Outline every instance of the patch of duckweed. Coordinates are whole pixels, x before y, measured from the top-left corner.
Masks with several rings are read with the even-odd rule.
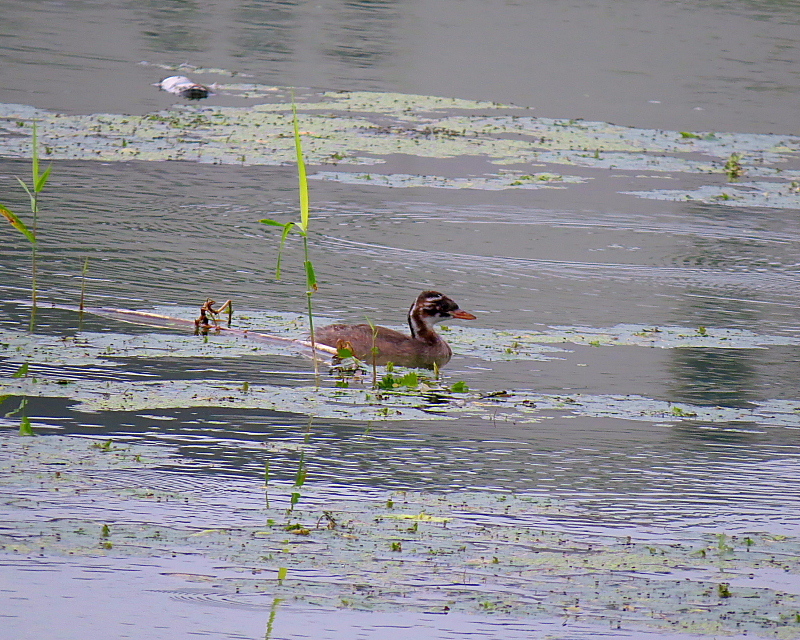
[[[668,190],[636,191],[624,192],[628,194],[649,199],[675,201],[694,201],[710,204],[718,204],[741,207],[763,207],[787,209],[800,209],[800,179],[788,181],[774,182],[763,181],[734,183],[723,185],[707,185],[691,190]]]
[[[543,331],[520,331],[496,330],[459,326],[449,326],[446,332],[446,339],[456,353],[489,361],[526,359],[539,360],[551,359],[564,351],[554,345],[573,344],[596,346],[629,346],[656,347],[665,349],[680,348],[707,348],[748,349],[795,345],[800,344],[800,338],[796,336],[760,335],[748,330],[712,327],[661,327],[641,325],[620,324],[613,327],[551,327]]]
[[[53,482],[60,481],[70,474],[70,482],[81,482],[80,473],[88,471],[150,468],[168,461],[172,464],[181,464],[180,459],[162,447],[117,441],[58,436],[53,435],[45,437],[0,437],[0,476],[4,482],[29,483],[32,476],[43,474]]]
[[[59,397],[71,399],[76,403],[72,409],[83,412],[124,411],[136,412],[195,407],[233,407],[237,409],[259,409],[333,419],[368,421],[439,420],[469,417],[499,422],[534,423],[559,415],[609,418],[663,424],[683,422],[701,423],[709,428],[744,431],[779,427],[800,428],[800,401],[772,401],[756,402],[749,408],[710,406],[668,402],[635,395],[557,395],[518,391],[451,393],[421,386],[417,389],[403,387],[393,391],[373,390],[365,383],[360,387],[286,387],[216,380],[119,381],[115,380],[61,380],[39,377],[0,381],[0,396]]]
[[[86,332],[63,338],[0,328],[0,353],[10,362],[26,362],[27,376],[0,379],[0,397],[59,397],[73,400],[77,411],[138,411],[208,406],[259,409],[330,418],[373,421],[455,419],[462,416],[497,421],[534,423],[558,414],[611,418],[669,424],[683,421],[700,422],[715,428],[744,430],[767,427],[800,428],[800,403],[791,401],[753,403],[749,408],[679,405],[639,396],[584,395],[564,396],[493,390],[468,391],[431,383],[413,374],[414,383],[371,390],[371,376],[356,369],[345,384],[331,375],[323,388],[258,385],[250,381],[198,380],[162,380],[134,373],[127,377],[120,363],[141,358],[233,358],[259,356],[297,356],[302,352],[293,344],[254,339],[255,333],[212,335],[206,339],[194,335],[153,333],[127,334]],[[749,349],[800,343],[797,337],[759,335],[749,331],[701,327],[693,328],[620,325],[610,328],[556,327],[544,332],[515,332],[452,326],[446,336],[456,353],[486,361],[509,360],[547,360],[565,353],[557,344],[581,344],[599,347],[620,345],[667,348],[710,348]],[[245,329],[254,325],[273,334],[291,338],[302,337],[305,325],[295,314],[262,314],[242,314],[236,321]],[[117,375],[101,367],[116,367]],[[176,319],[185,324],[192,324],[188,318]]]
[[[608,328],[558,326],[549,328],[546,332],[496,332],[509,335],[520,345],[535,343],[547,344],[562,343],[587,344],[593,346],[636,346],[666,348],[711,348],[742,349],[765,348],[771,346],[787,346],[800,344],[800,338],[796,336],[762,335],[748,330],[740,329],[701,326],[695,327],[686,327],[621,324]],[[452,330],[454,335],[475,331],[468,327],[457,327]]]
[[[373,165],[385,163],[398,154],[426,158],[477,157],[496,164],[583,166],[605,171],[614,169],[675,175],[700,174],[726,175],[726,160],[736,156],[743,176],[795,180],[800,174],[786,163],[797,160],[800,138],[787,135],[661,131],[618,126],[606,123],[531,117],[518,107],[485,102],[405,94],[362,92],[329,92],[299,96],[300,123],[307,163],[314,165]],[[140,116],[116,114],[62,115],[22,105],[0,104],[0,157],[26,157],[30,150],[28,122],[35,118],[39,123],[40,139],[50,159],[95,159],[105,161],[163,161],[167,160],[248,165],[278,165],[294,163],[290,101],[286,89],[249,84],[214,85],[216,91],[270,99],[247,108],[178,104],[169,109]],[[582,180],[557,171],[538,173],[522,170],[512,175],[460,176],[456,177],[355,174],[348,172],[324,172],[322,179],[348,181],[364,179],[381,186],[427,186],[484,189],[568,186]],[[796,193],[781,183],[752,183],[748,188],[763,195],[752,199],[753,206],[800,207]],[[735,194],[724,190],[704,192],[653,192],[655,197],[674,199],[692,198],[725,202],[725,197],[742,197],[740,204],[749,204],[743,184]],[[229,74],[222,69],[203,72]]]
[[[85,365],[118,366],[120,358],[231,358],[262,355],[296,356],[299,352],[296,348],[275,342],[256,341],[236,335],[213,336],[208,340],[193,335],[149,333],[145,334],[130,334],[85,332],[63,337],[21,333],[0,328],[0,351],[10,362],[33,362],[46,363],[50,366],[70,366]]]
[[[722,173],[723,162],[703,161],[670,155],[660,155],[655,152],[645,153],[640,153],[609,151],[576,151],[554,150],[538,152],[530,159],[541,162],[607,169],[616,169],[630,171],[642,171],[688,173]]]
[[[461,178],[426,175],[368,173],[360,172],[319,172],[308,177],[314,179],[335,181],[347,184],[361,184],[397,188],[424,187],[452,189],[469,189],[492,190],[518,189],[563,188],[562,184],[586,182],[585,178],[574,176],[545,173],[526,174],[510,172],[487,176],[478,176]]]
[[[216,380],[190,381],[177,380],[155,381],[76,380],[64,381],[41,377],[16,379],[0,382],[0,396],[59,397],[73,399],[76,403],[73,410],[87,412],[114,411],[133,411],[201,407],[234,407],[238,409],[261,409],[320,417],[370,421],[399,420],[427,420],[446,419],[444,415],[427,413],[426,408],[429,401],[424,393],[376,393],[370,389],[298,387],[286,387]]]
[[[302,500],[287,511],[287,496],[273,496],[272,505],[240,512],[230,507],[225,521],[212,526],[186,516],[206,511],[220,513],[215,495],[200,491],[163,493],[164,470],[157,483],[133,463],[126,483],[117,483],[102,474],[83,476],[69,473],[72,455],[104,461],[109,454],[87,442],[47,436],[34,439],[3,438],[0,451],[7,465],[0,467],[0,479],[5,485],[6,522],[0,536],[0,550],[15,555],[146,557],[200,555],[220,562],[216,575],[178,575],[189,582],[213,583],[229,603],[257,594],[339,609],[370,611],[411,610],[429,612],[499,613],[524,618],[563,618],[565,625],[577,620],[619,628],[717,635],[740,634],[779,638],[800,638],[800,598],[793,587],[800,572],[800,539],[760,531],[737,535],[692,533],[664,542],[551,530],[548,517],[582,517],[581,509],[527,496],[479,491],[445,494],[416,492],[384,493],[350,499],[317,496],[306,486]],[[30,513],[50,507],[55,496],[62,505],[59,518],[30,518]],[[16,472],[32,457],[35,465],[24,475]],[[291,491],[290,487],[272,487],[273,494]],[[255,480],[251,494],[264,491]],[[50,458],[64,464],[50,468]],[[260,514],[264,524],[252,524]]]

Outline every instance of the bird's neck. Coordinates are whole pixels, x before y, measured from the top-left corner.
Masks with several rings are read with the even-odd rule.
[[[441,340],[433,328],[433,323],[422,319],[419,315],[412,310],[408,316],[408,322],[412,338],[425,342],[433,343]]]

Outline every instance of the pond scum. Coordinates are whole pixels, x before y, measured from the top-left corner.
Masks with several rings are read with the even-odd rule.
[[[571,535],[541,526],[547,515],[578,515],[563,505],[519,495],[491,493],[389,493],[353,500],[326,497],[322,487],[309,487],[300,467],[294,487],[270,482],[258,526],[242,514],[213,526],[185,527],[186,519],[157,505],[203,513],[211,497],[188,491],[168,491],[151,479],[169,477],[183,461],[163,448],[58,436],[23,437],[0,435],[0,478],[9,521],[0,533],[0,549],[12,554],[129,557],[198,554],[232,564],[239,575],[181,576],[223,589],[229,602],[255,594],[319,606],[373,610],[457,611],[590,622],[607,629],[636,628],[706,635],[746,634],[780,638],[800,638],[800,602],[796,590],[800,540],[758,531],[737,536],[691,534],[662,544],[604,535]],[[508,105],[395,94],[336,92],[305,96],[298,108],[307,163],[359,170],[320,172],[308,178],[381,186],[474,189],[562,189],[608,176],[608,169],[629,170],[631,183],[662,175],[692,176],[692,190],[627,190],[632,197],[703,201],[724,205],[800,208],[800,172],[796,169],[800,140],[793,136],[644,130],[593,122],[534,118],[524,109]],[[632,395],[548,395],[525,391],[473,391],[395,372],[380,390],[351,379],[348,386],[286,387],[255,384],[248,380],[142,380],[126,373],[128,362],[141,358],[233,358],[257,355],[298,355],[287,346],[216,335],[206,340],[163,333],[82,333],[69,337],[0,330],[0,353],[21,375],[0,380],[0,399],[58,397],[70,399],[74,412],[129,411],[206,406],[272,410],[308,416],[361,421],[479,419],[534,423],[556,415],[598,416],[663,424],[698,422],[731,426],[800,428],[800,401],[772,400],[738,408],[675,404]],[[0,157],[30,157],[31,120],[37,120],[44,159],[90,159],[108,162],[177,160],[246,165],[295,163],[289,94],[253,84],[218,84],[219,93],[273,101],[244,108],[181,106],[139,117],[111,114],[67,116],[20,105],[0,105]],[[485,360],[541,360],[556,357],[565,345],[748,349],[799,344],[795,338],[724,329],[619,325],[611,328],[559,327],[546,332],[485,330],[455,327],[447,335],[454,352]],[[432,158],[481,157],[488,163],[484,176],[417,176],[379,172],[394,153]],[[253,313],[248,321],[277,335],[300,336],[304,326],[297,317]],[[65,499],[82,508],[58,518],[36,521],[22,515]],[[153,523],[118,517],[144,506]],[[587,178],[567,174],[570,166],[604,170]],[[167,313],[194,317],[195,311],[170,308]],[[698,176],[706,175],[713,184],[698,186]]]
[[[629,171],[632,184],[652,185],[652,177],[692,178],[690,189],[651,190],[630,189],[624,192],[635,197],[708,202],[722,205],[800,208],[800,169],[797,165],[800,137],[791,135],[647,130],[596,122],[532,117],[529,109],[495,103],[404,94],[341,91],[306,94],[297,98],[306,164],[319,166],[336,165],[346,171],[322,171],[308,178],[388,186],[495,190],[510,189],[565,188],[592,180],[613,180],[613,171]],[[178,160],[203,163],[249,165],[286,165],[295,163],[295,143],[291,135],[292,103],[290,91],[257,85],[217,84],[218,93],[259,101],[248,107],[176,105],[166,110],[139,116],[117,114],[65,115],[15,104],[0,104],[0,157],[30,157],[30,120],[38,120],[45,159],[94,160],[109,162]],[[426,158],[467,158],[486,160],[486,174],[447,177],[382,173],[381,168],[395,154]],[[602,170],[585,177],[568,174],[573,167]],[[710,184],[698,188],[697,179],[705,176]],[[505,170],[507,165],[521,165],[523,169]],[[729,184],[719,186],[721,175]]]
[[[213,498],[201,491],[165,491],[163,486],[182,484],[174,468],[185,463],[158,447],[58,436],[27,438],[6,435],[0,438],[0,467],[5,507],[12,517],[0,534],[0,550],[8,554],[128,557],[198,555],[228,564],[216,575],[179,574],[178,579],[206,586],[227,603],[252,603],[253,595],[305,605],[375,611],[465,612],[563,619],[563,624],[590,623],[613,629],[657,629],[704,635],[746,634],[779,638],[800,638],[800,598],[779,588],[797,577],[800,541],[790,537],[757,533],[735,536],[707,534],[666,542],[643,542],[610,535],[571,535],[542,528],[543,515],[578,515],[557,503],[524,496],[474,491],[448,494],[398,492],[356,500],[331,499],[306,486],[301,504],[289,504],[290,487],[270,485],[270,506],[213,526],[186,526],[186,512],[214,514]],[[85,516],[33,520],[20,514],[56,504],[72,506]],[[141,514],[145,509],[156,522],[143,523],[119,514]],[[152,485],[153,468],[159,470],[158,488]]]
[[[148,556],[193,554],[230,563],[223,575],[178,575],[184,581],[214,584],[215,593],[233,604],[256,596],[311,606],[380,610],[498,614],[522,618],[562,618],[564,623],[599,624],[612,629],[661,629],[698,635],[743,633],[776,638],[800,638],[800,598],[791,592],[800,572],[799,539],[756,531],[735,536],[694,533],[662,544],[608,535],[570,534],[547,528],[547,516],[590,517],[573,507],[523,495],[474,491],[457,493],[391,492],[345,500],[306,483],[301,463],[294,486],[268,481],[265,505],[257,511],[238,512],[210,525],[196,514],[213,514],[215,507],[204,504],[217,494],[163,489],[182,482],[169,476],[188,463],[159,447],[57,436],[22,437],[5,434],[0,439],[0,480],[9,520],[0,536],[0,549],[9,554]],[[66,397],[78,412],[129,411],[206,406],[263,409],[345,420],[446,420],[461,416],[534,423],[554,415],[600,416],[665,424],[690,421],[730,428],[800,427],[800,402],[773,400],[744,409],[669,403],[636,396],[543,395],[530,392],[479,392],[433,385],[416,376],[412,386],[401,370],[391,374],[400,384],[372,390],[368,378],[350,387],[280,387],[239,381],[126,379],[118,365],[153,357],[223,359],[258,354],[291,355],[285,344],[255,343],[231,335],[199,337],[156,333],[128,334],[84,332],[69,338],[1,329],[2,355],[10,362],[27,362],[25,375],[0,381],[0,397]],[[485,359],[553,357],[567,341],[612,348],[620,344],[667,348],[751,348],[793,343],[793,339],[729,330],[620,326],[606,329],[560,328],[548,333],[493,332],[465,329],[447,334],[454,349],[473,352],[473,342],[481,342]],[[299,316],[262,314],[249,320],[279,335],[303,334]],[[60,504],[60,517],[34,521],[22,515]],[[148,518],[119,518],[145,510]],[[158,469],[157,483],[148,471]]]
[[[0,397],[59,397],[72,399],[75,411],[132,411],[209,406],[273,410],[315,417],[373,421],[398,420],[446,420],[468,415],[488,420],[534,423],[556,414],[627,419],[661,424],[696,420],[709,424],[800,428],[800,400],[768,400],[750,403],[751,407],[722,407],[663,401],[636,395],[542,394],[531,391],[471,391],[461,384],[438,383],[423,376],[405,376],[402,370],[384,374],[383,388],[373,389],[370,376],[357,376],[344,385],[331,376],[326,387],[262,385],[248,380],[194,380],[126,379],[119,366],[138,359],[175,358],[232,359],[257,356],[297,356],[292,344],[255,341],[242,336],[219,335],[203,340],[194,336],[162,333],[127,334],[83,332],[73,337],[58,337],[0,328],[0,353],[8,363],[25,367],[25,374],[0,380]],[[460,327],[447,332],[453,351],[489,362],[501,360],[546,360],[564,353],[562,345],[569,343],[612,348],[619,346],[748,349],[797,344],[800,339],[790,336],[759,335],[746,330],[619,325],[609,328],[558,327],[548,332],[498,331]],[[261,313],[244,316],[237,322],[245,329],[251,322],[273,336],[300,337],[304,334],[304,319],[290,314]],[[71,372],[75,369],[94,371],[99,378]],[[176,315],[190,316],[192,310],[176,309]]]

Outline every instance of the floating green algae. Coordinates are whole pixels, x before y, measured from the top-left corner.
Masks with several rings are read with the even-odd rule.
[[[478,189],[485,190],[563,188],[560,184],[585,182],[586,179],[575,176],[567,176],[544,173],[524,174],[517,172],[508,172],[490,176],[459,177],[401,174],[381,174],[345,172],[318,172],[308,177],[312,179],[329,180],[344,183],[399,188],[424,187],[452,189]]]
[[[788,176],[779,182],[755,181],[748,182],[732,183],[723,186],[715,185],[708,185],[692,190],[670,190],[636,191],[624,192],[629,194],[645,198],[658,200],[702,202],[708,204],[719,204],[731,206],[762,207],[789,209],[795,209],[800,207],[800,181],[796,179],[787,182]]]
[[[641,630],[683,632],[716,637],[734,633],[786,639],[800,637],[799,598],[794,587],[800,572],[800,539],[758,531],[732,535],[694,532],[670,535],[668,539],[634,539],[609,532],[597,534],[553,530],[549,519],[590,517],[581,508],[539,498],[496,492],[475,491],[441,494],[425,492],[376,492],[344,498],[304,487],[302,499],[287,510],[289,485],[265,487],[257,480],[241,479],[235,490],[246,495],[248,506],[220,508],[215,492],[168,488],[185,486],[183,474],[161,468],[158,475],[148,472],[164,462],[158,457],[149,460],[153,447],[50,436],[23,438],[0,438],[0,476],[6,520],[0,536],[0,551],[17,556],[81,556],[121,558],[200,556],[217,561],[214,574],[175,576],[196,583],[212,582],[228,602],[243,602],[256,593],[340,610],[499,613],[525,619],[561,617],[565,623],[580,621]],[[85,469],[107,469],[113,455],[126,460],[116,474],[80,472]],[[30,518],[31,514],[46,513],[58,504],[60,517]],[[266,488],[271,495],[269,504],[253,505]]]
[[[345,91],[298,95],[301,132],[309,165],[383,165],[399,155],[432,159],[465,158],[486,162],[486,175],[434,176],[405,176],[390,171],[380,177],[372,170],[370,183],[379,186],[429,186],[482,189],[568,186],[585,180],[551,168],[577,165],[597,170],[599,177],[607,177],[610,170],[629,171],[632,181],[660,176],[712,175],[713,189],[725,173],[725,160],[736,154],[745,176],[777,180],[757,187],[774,195],[753,201],[752,206],[800,207],[800,195],[782,183],[800,178],[796,165],[800,151],[800,137],[792,135],[663,131],[620,126],[605,123],[532,117],[527,109],[488,102],[407,94]],[[294,163],[294,142],[291,134],[290,95],[288,89],[250,84],[215,85],[215,90],[262,100],[246,108],[179,104],[158,112],[137,116],[117,114],[63,115],[23,105],[0,104],[0,157],[25,158],[30,152],[28,121],[37,119],[45,155],[51,159],[94,159],[108,162],[181,160],[193,162],[247,165],[282,165]],[[489,168],[496,165],[524,165],[509,182]],[[362,179],[346,171],[319,173],[323,179],[349,181]],[[710,201],[724,200],[727,190],[709,194]],[[626,193],[659,193],[627,189]],[[548,167],[547,171],[531,171],[533,167]],[[751,206],[745,197],[739,203]]]
[[[600,417],[667,425],[682,422],[698,423],[725,430],[753,431],[768,428],[800,428],[800,400],[768,400],[754,403],[748,408],[709,406],[663,401],[636,395],[581,394],[563,395],[530,392],[452,393],[423,386],[395,391],[372,390],[367,380],[360,386],[340,387],[289,387],[255,384],[244,381],[198,380],[69,380],[38,377],[0,381],[0,396],[49,397],[67,398],[75,402],[73,410],[82,412],[125,411],[134,412],[197,407],[230,407],[238,409],[257,409],[333,419],[365,421],[442,420],[470,417],[496,422],[535,423],[558,416]]]
[[[797,336],[763,335],[748,330],[719,327],[689,327],[620,324],[609,328],[556,326],[542,332],[510,332],[514,339],[518,344],[537,343],[554,343],[565,342],[598,346],[636,346],[666,348],[706,348],[749,349],[783,345],[799,345],[800,340]],[[465,331],[470,330],[460,327],[451,329],[455,331]]]
[[[233,358],[245,356],[298,356],[298,350],[287,346],[250,340],[235,336],[217,336],[207,341],[200,337],[191,335],[151,333],[132,335],[128,334],[84,332],[63,337],[55,336],[32,335],[0,329],[0,352],[12,362],[41,362],[50,365],[87,365],[118,366],[120,358]]]
[[[445,384],[436,384],[419,379],[390,391],[371,389],[371,378],[364,370],[347,380],[347,389],[337,385],[336,371],[326,376],[322,387],[259,385],[257,380],[162,380],[136,373],[130,365],[141,359],[172,358],[217,360],[273,356],[297,358],[302,353],[291,344],[263,342],[240,335],[211,335],[207,339],[189,334],[146,333],[130,334],[85,332],[63,337],[0,329],[0,352],[7,361],[28,364],[27,376],[0,379],[0,397],[58,397],[73,400],[75,411],[140,411],[208,406],[264,410],[337,419],[374,421],[397,420],[437,420],[467,417],[506,422],[535,423],[558,415],[599,417],[666,424],[689,421],[725,429],[751,430],[771,427],[800,428],[800,402],[791,400],[754,402],[745,408],[676,404],[635,395],[552,395],[523,391],[474,390],[468,393],[452,393]],[[750,331],[719,328],[650,327],[637,325],[619,325],[609,328],[555,327],[543,332],[516,332],[454,326],[444,333],[457,354],[486,361],[517,360],[545,360],[564,356],[563,344],[578,344],[598,347],[633,346],[670,349],[705,348],[750,349],[799,344],[797,337],[760,335]],[[241,316],[237,321],[241,327],[255,326],[286,337],[303,337],[304,324],[298,315],[261,313]],[[192,313],[187,309],[171,311],[178,315]]]
[[[548,360],[565,351],[556,345],[575,344],[598,346],[636,346],[666,348],[706,348],[749,349],[800,344],[800,338],[795,336],[763,335],[748,330],[713,327],[661,327],[642,325],[619,324],[613,327],[553,327],[543,331],[514,331],[455,326],[446,327],[443,332],[455,353],[488,361],[529,359]],[[297,357],[300,353],[294,345],[269,342],[240,335],[211,335],[206,339],[188,333],[150,333],[82,332],[61,336],[37,334],[0,327],[0,353],[11,362],[46,362],[51,365],[83,365],[91,363],[106,366],[115,366],[123,358],[236,358],[248,356],[276,356]],[[301,315],[264,312],[237,313],[236,326],[243,330],[258,331],[285,338],[303,339],[308,331],[305,320]],[[159,310],[188,322],[195,312],[187,308],[164,308]],[[146,322],[142,318],[131,314],[129,322]],[[125,317],[123,309],[115,318]]]

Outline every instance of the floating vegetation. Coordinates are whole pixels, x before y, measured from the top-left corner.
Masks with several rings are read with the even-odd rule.
[[[40,156],[37,131],[37,124],[35,120],[32,125],[31,156],[31,183],[29,187],[20,177],[15,178],[29,197],[32,223],[29,227],[15,214],[6,207],[0,204],[0,212],[15,229],[24,235],[31,245],[32,258],[31,287],[31,308],[29,328],[32,332],[35,327],[37,304],[38,245],[38,219],[40,194],[47,183],[52,168],[52,164],[40,173]]]
[[[349,184],[365,184],[377,186],[399,188],[424,187],[451,189],[471,189],[492,190],[515,189],[564,188],[558,186],[561,184],[586,182],[585,178],[545,173],[527,174],[509,172],[491,176],[461,178],[425,175],[368,173],[360,172],[318,172],[309,179],[329,180]]]
[[[520,345],[531,343],[551,343],[568,342],[576,344],[589,344],[593,346],[637,346],[667,348],[685,348],[689,347],[704,348],[749,349],[783,345],[800,345],[800,337],[796,336],[761,335],[749,330],[698,326],[693,328],[687,327],[663,326],[659,327],[627,324],[619,324],[608,328],[555,326],[544,332],[495,332],[501,335],[510,335]],[[475,329],[453,327],[452,331],[475,331]]]
[[[757,181],[723,185],[708,185],[690,190],[670,190],[630,191],[625,193],[639,197],[658,200],[702,202],[708,204],[720,204],[741,207],[764,207],[786,209],[793,209],[800,208],[800,200],[798,194],[797,181],[793,180],[789,182],[777,182]]]
[[[238,409],[257,409],[327,418],[364,421],[441,420],[471,417],[499,422],[534,423],[560,415],[610,418],[664,424],[689,420],[728,429],[749,430],[771,427],[800,428],[800,400],[772,400],[751,403],[753,408],[713,407],[683,403],[678,404],[635,395],[543,394],[521,391],[484,392],[470,391],[464,388],[441,389],[394,384],[397,375],[375,392],[366,384],[361,387],[288,387],[220,380],[111,380],[63,379],[41,376],[0,381],[0,397],[62,397],[75,401],[73,409],[81,412],[126,411],[136,412],[193,407],[234,407]]]
[[[791,587],[798,578],[800,540],[766,531],[739,534],[686,532],[666,542],[605,534],[572,533],[550,529],[551,518],[581,517],[581,509],[545,499],[481,491],[440,494],[413,492],[379,492],[353,499],[332,496],[305,484],[302,502],[291,504],[289,483],[273,487],[273,507],[253,508],[253,499],[264,488],[243,481],[237,490],[248,506],[221,511],[216,492],[169,488],[186,484],[163,465],[175,463],[156,447],[44,435],[36,439],[5,437],[0,441],[0,477],[6,497],[6,519],[0,538],[0,550],[18,556],[107,556],[113,567],[114,558],[160,557],[166,554],[200,556],[222,563],[215,575],[175,575],[189,582],[212,582],[230,605],[256,594],[327,607],[372,611],[498,613],[524,619],[560,617],[566,626],[573,622],[601,624],[605,627],[713,635],[746,634],[759,637],[792,638],[800,637],[799,599]],[[60,517],[30,518],[30,512],[49,508],[57,498]],[[210,523],[221,515],[226,522]],[[160,466],[158,476],[148,471]]]
[[[293,344],[258,340],[257,336],[247,337],[246,330],[261,331],[288,339],[303,339],[308,331],[307,320],[298,314],[259,312],[242,312],[237,317],[237,324],[243,333],[235,335],[212,335],[205,341],[189,333],[146,333],[128,334],[109,332],[83,332],[70,336],[35,334],[0,327],[0,354],[10,362],[47,363],[52,366],[92,365],[103,366],[117,366],[122,358],[236,358],[250,356],[278,356],[297,357],[299,351]],[[800,336],[761,335],[747,330],[707,327],[661,327],[621,324],[614,327],[603,328],[581,327],[554,327],[544,331],[513,331],[454,326],[448,327],[447,340],[455,353],[488,361],[507,360],[549,360],[564,353],[563,348],[555,345],[576,344],[599,346],[636,346],[666,348],[707,348],[748,349],[800,345]],[[188,328],[196,312],[188,308],[168,308],[159,310],[183,320]]]
[[[129,334],[84,332],[71,336],[30,335],[0,328],[0,352],[12,362],[37,362],[55,366],[91,365],[98,366],[119,366],[121,358],[230,358],[271,355],[284,356],[298,356],[298,351],[289,345],[267,342],[259,342],[235,336],[213,336],[207,340],[191,335],[149,333],[133,335]]]
[[[433,186],[443,188],[503,189],[510,188],[567,187],[587,179],[564,175],[558,167],[575,166],[632,172],[632,180],[703,174],[711,176],[726,174],[733,180],[744,174],[781,181],[765,189],[782,195],[762,202],[739,201],[746,206],[800,206],[800,193],[782,190],[783,181],[800,179],[795,165],[800,151],[800,138],[792,135],[676,132],[617,126],[606,123],[531,117],[524,108],[487,102],[404,94],[360,92],[328,92],[303,96],[297,108],[306,162],[310,165],[382,165],[401,155],[434,159],[457,158],[483,159],[488,165],[484,174],[453,176],[410,176],[389,172],[320,172],[316,177],[327,180],[364,181],[387,187]],[[296,151],[291,131],[291,101],[287,90],[253,84],[214,85],[217,91],[270,100],[247,107],[176,105],[169,109],[140,116],[116,114],[72,115],[58,114],[23,105],[0,105],[0,157],[29,157],[27,121],[38,119],[47,156],[54,159],[94,159],[108,162],[177,160],[242,165],[293,165]],[[526,165],[523,169],[507,174],[491,171],[491,165]],[[221,69],[202,72],[228,74]]]
[[[437,420],[469,417],[498,421],[532,423],[558,415],[601,417],[669,424],[686,420],[738,429],[770,427],[800,428],[800,402],[790,400],[754,402],[750,408],[716,407],[676,404],[633,395],[549,395],[523,391],[469,390],[462,381],[451,385],[429,381],[414,371],[390,370],[372,385],[359,366],[349,372],[334,368],[325,387],[290,387],[255,384],[247,380],[158,380],[151,376],[112,374],[113,367],[132,359],[187,358],[231,359],[258,356],[298,357],[300,351],[288,338],[300,337],[306,328],[300,316],[285,314],[242,314],[238,318],[241,334],[200,337],[188,334],[143,333],[137,335],[83,332],[67,338],[0,329],[0,352],[8,362],[23,363],[25,373],[0,381],[0,398],[62,397],[75,401],[75,411],[139,411],[207,406],[258,409],[337,419],[374,421],[397,420]],[[693,328],[620,325],[611,328],[557,327],[545,332],[513,332],[452,326],[446,335],[455,353],[485,360],[544,360],[565,353],[557,344],[573,343],[598,347],[619,345],[666,348],[708,348],[749,349],[800,344],[800,338],[787,336],[762,336],[749,331],[701,326]],[[275,335],[283,334],[285,342],[253,340],[258,334],[245,331],[253,323]],[[178,309],[176,321],[189,325],[193,322],[180,317],[194,312]],[[80,367],[83,373],[76,376],[73,368]]]

